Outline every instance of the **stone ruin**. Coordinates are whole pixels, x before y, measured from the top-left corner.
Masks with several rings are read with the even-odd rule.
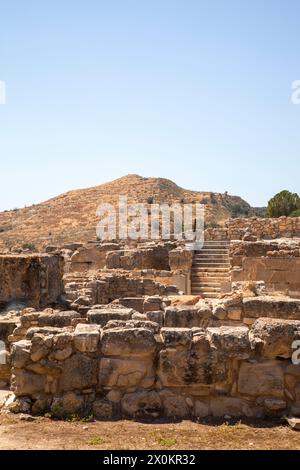
[[[0,341],[6,346],[0,355],[6,362],[0,361],[0,388],[11,389],[2,408],[2,412],[45,414],[57,418],[91,415],[98,419],[132,418],[136,419],[177,418],[203,418],[207,416],[245,416],[254,418],[277,417],[291,415],[300,416],[300,366],[297,362],[300,337],[300,289],[299,268],[300,239],[292,238],[258,239],[248,234],[246,239],[232,240],[229,247],[230,271],[230,288],[219,292],[217,296],[191,295],[191,274],[194,256],[182,244],[173,242],[140,244],[133,247],[95,242],[71,247],[47,247],[47,254],[0,255]]]

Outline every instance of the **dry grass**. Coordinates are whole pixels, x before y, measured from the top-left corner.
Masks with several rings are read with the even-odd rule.
[[[248,421],[224,422],[220,420],[209,420],[199,423],[188,421],[184,421],[177,423],[169,423],[157,422],[152,424],[129,421],[97,422],[86,423],[78,422],[55,421],[45,418],[39,418],[33,422],[22,421],[16,416],[1,416],[0,421],[0,449],[66,449],[138,450],[142,449],[153,450],[195,450],[216,449],[220,450],[229,449],[300,449],[300,433],[294,431],[282,422],[262,421],[252,422]]]

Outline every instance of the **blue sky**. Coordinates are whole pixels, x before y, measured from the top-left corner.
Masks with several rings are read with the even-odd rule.
[[[273,194],[285,188],[299,193],[300,147],[300,107],[291,104],[291,83],[300,78],[300,2],[296,0],[122,0],[55,0],[42,2],[35,0],[1,2],[0,45],[0,80],[5,80],[7,88],[7,104],[0,106],[0,151],[1,165],[0,210],[21,207],[42,201],[71,189],[96,185],[130,173],[166,177],[189,189],[217,191],[240,195],[254,205],[264,205]]]

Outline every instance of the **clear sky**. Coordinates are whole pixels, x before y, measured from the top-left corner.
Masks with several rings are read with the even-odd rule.
[[[253,205],[264,205],[271,196],[284,188],[300,193],[300,106],[291,104],[291,83],[300,78],[300,0],[44,0],[11,0],[0,4],[0,80],[5,80],[7,89],[7,105],[0,105],[0,156],[1,162],[0,210],[31,205],[72,189],[96,185],[130,173],[166,177],[189,189],[218,191],[241,195]]]

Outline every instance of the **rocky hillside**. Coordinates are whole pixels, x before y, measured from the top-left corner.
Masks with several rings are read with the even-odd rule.
[[[129,202],[153,203],[168,203],[179,202],[183,203],[200,202],[206,205],[206,224],[211,225],[222,224],[227,219],[231,217],[255,215],[255,211],[249,204],[239,197],[226,194],[190,191],[183,189],[170,180],[161,178],[146,178],[136,175],[129,175],[96,187],[68,192],[45,202],[27,208],[4,212],[0,213],[0,249],[29,246],[39,248],[52,244],[63,244],[77,241],[82,242],[95,239],[97,221],[96,210],[99,205],[104,202],[116,204],[120,195],[127,195]]]

